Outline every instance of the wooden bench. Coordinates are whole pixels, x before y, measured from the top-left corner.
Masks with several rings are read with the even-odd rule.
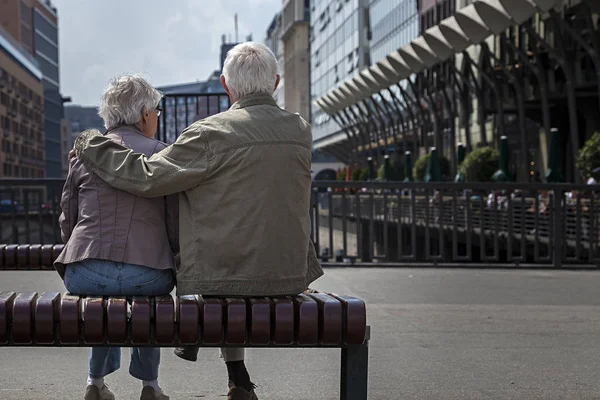
[[[353,297],[317,292],[284,297],[238,298],[203,298],[199,296],[121,297],[81,297],[59,292],[29,293],[0,292],[0,346],[75,347],[102,346],[148,346],[175,347],[186,345],[206,347],[313,348],[341,348],[341,376],[340,399],[367,399],[369,328],[366,323],[366,307],[363,301]],[[62,249],[62,245],[0,245],[0,270],[51,270],[53,262]]]

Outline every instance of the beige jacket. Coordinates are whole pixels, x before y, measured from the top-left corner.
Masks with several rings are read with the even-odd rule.
[[[142,265],[158,269],[174,268],[174,254],[179,253],[178,236],[178,194],[150,199],[136,196],[108,185],[77,158],[72,160],[61,198],[61,207],[62,211],[59,221],[63,241],[65,247],[55,262],[55,267],[63,278],[65,265],[71,263],[88,259],[98,259]],[[104,139],[149,156],[163,149],[167,146],[156,140],[145,137],[136,127],[123,127],[111,131]]]
[[[310,238],[310,223],[309,212],[311,184],[310,170],[312,137],[310,125],[299,116],[280,109],[269,94],[256,94],[238,101],[227,111],[197,122],[185,129],[173,145],[150,157],[128,150],[93,131],[84,132],[76,141],[77,156],[99,176],[115,187],[143,197],[160,197],[179,192],[181,263],[177,278],[178,294],[250,296],[295,294],[303,291],[323,273]]]

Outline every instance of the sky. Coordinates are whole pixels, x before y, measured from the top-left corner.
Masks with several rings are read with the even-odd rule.
[[[280,9],[282,0],[52,0],[59,13],[59,45],[61,93],[72,98],[72,104],[97,106],[101,95],[110,78],[126,73],[142,73],[153,85],[157,86],[205,80],[214,70],[219,68],[221,35],[229,33],[234,40],[234,14],[238,12],[239,39],[243,40],[251,33],[254,41],[264,42],[267,29],[274,16]]]

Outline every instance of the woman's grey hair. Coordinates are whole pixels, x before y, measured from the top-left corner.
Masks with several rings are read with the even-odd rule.
[[[102,96],[99,111],[99,115],[103,120],[106,128],[111,129],[125,125],[134,125],[138,123],[142,117],[142,113],[149,111],[157,107],[162,97],[162,93],[155,89],[143,78],[139,75],[125,75],[112,79]]]
[[[223,71],[227,86],[233,98],[238,100],[245,96],[255,93],[262,92],[273,94],[277,77],[278,67],[276,58],[274,54],[268,47],[261,43],[255,42],[246,42],[237,45],[228,51],[224,64]]]

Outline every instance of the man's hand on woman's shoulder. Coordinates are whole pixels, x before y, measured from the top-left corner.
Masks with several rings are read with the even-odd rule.
[[[89,129],[80,133],[77,137],[75,141],[74,148],[77,156],[80,156],[85,149],[88,145],[90,140],[94,137],[99,136],[103,136],[99,130],[95,129]]]

